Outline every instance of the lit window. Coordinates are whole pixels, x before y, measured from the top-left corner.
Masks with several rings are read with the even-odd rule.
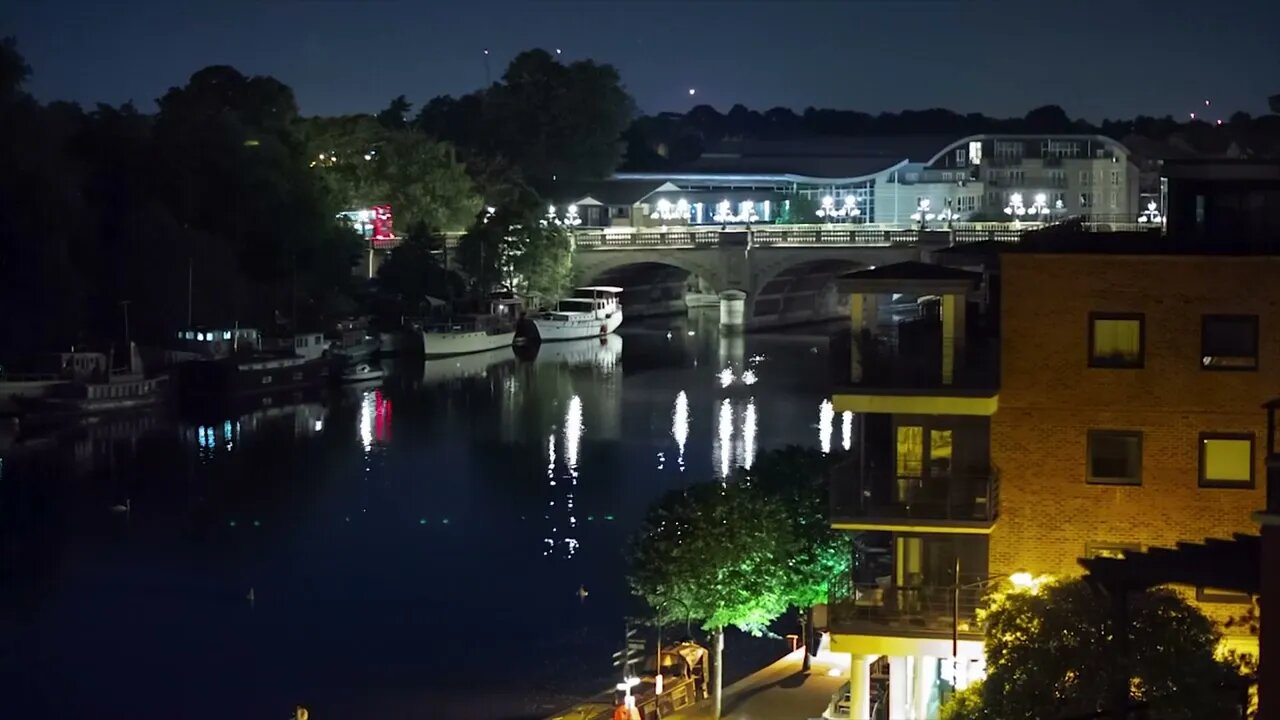
[[[1258,366],[1258,317],[1254,315],[1204,315],[1202,321],[1201,362],[1203,369],[1220,370],[1256,370]]]
[[[1093,484],[1132,485],[1141,485],[1142,433],[1134,431],[1089,430],[1087,438],[1088,453],[1087,482]]]
[[[981,141],[969,141],[969,151],[968,153],[971,164],[976,165],[981,164],[982,154],[982,145]]]
[[[1091,313],[1089,329],[1089,367],[1125,368],[1142,368],[1144,363],[1144,320],[1142,314]]]
[[[201,332],[196,334],[196,340],[199,341],[204,341],[205,337],[204,333]]]
[[[229,331],[224,331],[223,334],[223,339],[226,340],[230,340],[231,338],[232,333]]]
[[[1226,433],[1202,433],[1200,437],[1199,486],[1205,487],[1242,488],[1254,488],[1253,435],[1245,433],[1230,434]]]
[[[195,333],[192,331],[186,331],[185,335],[185,339],[190,340],[196,339],[195,338]]]

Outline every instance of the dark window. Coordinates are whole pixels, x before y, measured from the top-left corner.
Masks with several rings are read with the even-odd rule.
[[[1103,558],[1124,559],[1124,552],[1137,552],[1141,551],[1141,545],[1134,543],[1113,543],[1091,542],[1086,544],[1085,556],[1088,558]]]
[[[629,218],[631,214],[631,208],[627,206],[612,206],[609,208],[610,218]]]
[[[1096,484],[1141,485],[1142,433],[1134,431],[1090,430],[1087,437],[1088,451],[1087,482]]]
[[[1249,433],[1201,433],[1199,441],[1199,486],[1204,487],[1252,489],[1255,485],[1254,466],[1254,436]]]
[[[1144,363],[1144,318],[1143,314],[1127,313],[1089,313],[1089,366],[1094,367],[1121,368],[1142,368]]]
[[[1250,604],[1253,600],[1249,593],[1238,591],[1219,588],[1207,587],[1196,587],[1196,600],[1202,602],[1232,603],[1235,604]]]
[[[1204,369],[1223,370],[1255,370],[1258,366],[1258,317],[1254,315],[1204,315],[1202,321],[1201,364]]]

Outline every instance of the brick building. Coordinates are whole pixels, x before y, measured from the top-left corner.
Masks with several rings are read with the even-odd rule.
[[[858,534],[854,573],[833,589],[828,616],[832,650],[852,655],[847,703],[851,718],[934,718],[947,695],[983,674],[982,637],[976,609],[985,591],[1040,576],[1083,575],[1081,560],[1256,532],[1265,497],[1267,422],[1260,405],[1277,394],[1274,370],[1280,363],[1280,235],[1272,218],[1256,216],[1280,201],[1280,166],[1251,163],[1190,163],[1167,166],[1171,216],[1168,233],[1086,233],[1076,229],[1042,231],[1011,247],[985,244],[922,251],[922,262],[870,268],[841,276],[838,288],[851,296],[850,334],[832,346],[840,362],[833,397],[834,410],[855,413],[856,450],[832,480],[831,526]],[[1177,587],[1217,621],[1243,615],[1255,600],[1236,588]],[[1233,630],[1223,647],[1256,652],[1256,638]]]
[[[1276,391],[1270,368],[1280,366],[1280,292],[1252,292],[1249,288],[1267,288],[1280,274],[1280,258],[1193,255],[1009,253],[1002,258],[1002,362],[1000,406],[992,421],[991,455],[1003,478],[1000,520],[990,537],[991,572],[1081,575],[1078,559],[1254,531],[1253,513],[1264,506],[1265,418],[1259,405]],[[1208,615],[1220,619],[1239,615],[1249,596],[1191,588]]]

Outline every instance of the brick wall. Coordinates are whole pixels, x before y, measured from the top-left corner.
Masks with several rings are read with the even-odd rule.
[[[991,538],[991,572],[1083,573],[1076,560],[1085,554],[1087,543],[1132,543],[1150,547],[1258,531],[1250,515],[1264,506],[1265,416],[1259,405],[1280,393],[1280,289],[1280,258],[1152,257],[1008,254],[1002,260],[1002,376],[999,409],[992,421],[992,457],[1001,477],[1000,517]],[[1207,371],[1200,364],[1201,315],[1211,313],[1242,313],[1259,315],[1259,370],[1249,372]],[[1145,314],[1145,368],[1109,369],[1087,367],[1089,312],[1140,312]],[[1136,488],[1086,484],[1086,433],[1090,428],[1143,431],[1142,485]],[[1254,432],[1255,489],[1199,488],[1199,432]],[[1238,606],[1205,607],[1214,617],[1238,612]]]

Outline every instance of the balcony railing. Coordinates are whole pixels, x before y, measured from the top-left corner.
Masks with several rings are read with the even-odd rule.
[[[830,629],[835,632],[876,635],[893,633],[911,636],[973,639],[982,633],[977,616],[989,583],[980,581],[966,583],[963,578],[959,587],[942,584],[905,586],[875,583],[862,584],[844,583],[832,587],[828,605]]]
[[[857,468],[847,465],[834,469],[831,481],[831,517],[833,521],[862,521],[892,523],[904,521],[967,524],[987,527],[997,519],[999,510],[999,478],[994,469],[983,473],[932,473],[928,475],[879,475],[874,470],[864,473]]]
[[[981,338],[971,338],[964,349],[956,351],[953,340],[949,343],[942,338],[940,323],[930,328],[919,322],[901,323],[898,329],[899,342],[884,338],[847,336],[832,341],[833,359],[844,362],[841,373],[847,386],[866,390],[915,391],[953,388],[968,391],[997,389],[999,376],[996,344]],[[906,328],[914,325],[912,339],[908,342]],[[857,354],[858,372],[853,371],[853,352]],[[949,367],[943,361],[948,355],[951,359]]]

